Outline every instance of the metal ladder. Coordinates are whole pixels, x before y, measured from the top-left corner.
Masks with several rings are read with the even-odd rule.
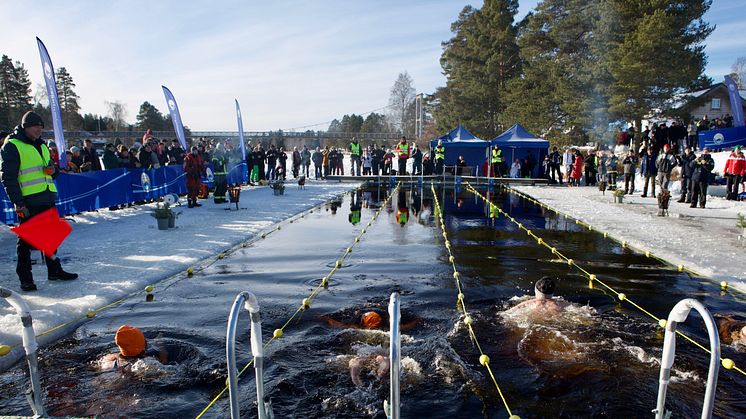
[[[401,367],[401,344],[400,321],[400,305],[399,294],[395,292],[391,294],[388,309],[390,325],[390,346],[389,350],[390,370],[390,391],[389,400],[384,401],[384,410],[388,419],[400,419],[400,389]]]
[[[29,366],[30,388],[26,390],[26,395],[35,417],[42,417],[46,416],[42,401],[42,395],[39,377],[37,353],[38,347],[29,306],[18,294],[4,287],[0,287],[0,297],[6,299],[10,305],[14,307],[21,319],[23,327],[22,337],[23,347],[25,351],[27,361]]]
[[[249,311],[251,323],[250,330],[250,340],[255,369],[258,415],[258,419],[273,419],[273,415],[270,398],[264,396],[263,365],[264,356],[263,351],[260,310],[257,298],[251,292],[243,291],[237,295],[230,312],[227,328],[226,345],[226,351],[228,375],[228,384],[232,419],[240,418],[237,378],[237,369],[235,355],[235,340],[237,324],[242,305]]]
[[[710,348],[711,354],[705,395],[701,418],[706,419],[711,418],[714,405],[714,400],[718,377],[720,360],[720,341],[716,322],[704,305],[695,299],[687,298],[678,302],[671,311],[666,322],[663,352],[659,382],[659,389],[656,409],[652,410],[657,419],[670,418],[672,411],[665,411],[665,403],[667,388],[670,378],[671,369],[675,358],[676,330],[679,323],[683,323],[687,318],[692,308],[699,312],[706,325],[710,342]]]

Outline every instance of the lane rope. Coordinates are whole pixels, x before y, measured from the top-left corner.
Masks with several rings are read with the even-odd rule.
[[[433,194],[435,207],[435,215],[439,222],[442,232],[445,247],[449,256],[448,259],[453,271],[453,276],[456,286],[458,292],[457,297],[457,308],[460,307],[464,315],[463,321],[469,332],[470,337],[475,344],[480,354],[479,359],[479,363],[486,368],[499,395],[502,402],[508,413],[510,419],[520,419],[518,415],[513,415],[505,397],[500,387],[490,366],[490,359],[488,355],[484,353],[473,328],[474,318],[470,316],[466,306],[466,299],[463,290],[463,285],[461,281],[461,276],[456,266],[454,257],[451,250],[451,242],[449,241],[443,218],[443,213],[433,184],[431,184],[431,189]]]
[[[593,289],[596,282],[612,293],[620,302],[625,301],[645,314],[655,320],[659,327],[665,328],[667,320],[656,316],[632,300],[625,294],[618,291],[598,278],[598,276],[589,272],[572,259],[567,257],[555,247],[551,246],[549,243],[512,217],[495,204],[490,201],[467,182],[467,188],[473,193],[478,196],[493,209],[503,215],[513,223],[520,229],[526,231],[527,235],[534,238],[539,245],[543,246],[570,266],[580,271],[589,281],[588,287]],[[721,358],[721,366],[727,370],[735,370],[746,376],[746,373],[742,369],[738,367],[732,359],[726,358]],[[679,330],[675,332],[688,341],[709,354],[712,352],[704,346]]]
[[[387,205],[399,188],[401,184],[397,184],[395,188],[374,214],[367,224],[354,239],[352,244],[345,249],[341,257],[336,260],[334,265],[327,275],[323,277],[319,284],[313,289],[309,296],[303,299],[300,305],[285,323],[279,328],[274,330],[271,338],[265,342],[263,346],[265,349],[274,341],[279,339],[284,335],[285,331],[297,316],[311,307],[312,303],[322,290],[326,289],[331,279],[335,273],[343,267],[343,262],[351,255],[353,248],[359,244],[362,238],[367,232],[380,215],[382,209]],[[201,419],[207,412],[228,390],[227,379],[226,384],[222,391],[212,399],[209,403],[196,417],[196,419]],[[237,381],[253,363],[253,358],[237,373]]]

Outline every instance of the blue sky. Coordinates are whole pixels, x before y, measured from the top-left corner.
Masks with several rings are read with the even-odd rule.
[[[432,0],[346,0],[281,0],[267,2],[240,0],[184,1],[88,1],[66,2],[6,0],[0,8],[1,15],[33,23],[0,31],[0,52],[26,64],[35,87],[42,79],[35,35],[44,41],[56,67],[66,66],[76,82],[83,112],[106,113],[105,101],[122,100],[128,107],[128,120],[133,121],[140,104],[147,99],[162,111],[167,110],[160,86],[167,85],[177,98],[184,123],[196,130],[236,130],[233,98],[240,100],[246,130],[299,129],[330,120],[346,113],[362,113],[386,106],[390,88],[399,73],[408,70],[418,91],[429,93],[445,82],[440,66],[441,42],[451,38],[450,25],[467,3],[480,7],[482,1]],[[707,41],[708,65],[707,74],[720,81],[737,56],[746,56],[746,7],[741,0],[716,0],[705,18],[718,27]],[[519,19],[535,6],[537,1],[520,2]],[[325,123],[309,129],[326,129]]]

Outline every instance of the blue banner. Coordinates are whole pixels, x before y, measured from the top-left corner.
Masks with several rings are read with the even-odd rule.
[[[236,110],[238,125],[239,139],[241,150],[242,158],[245,162],[246,159],[246,153],[244,141],[244,134],[243,130],[242,117],[239,104],[236,98],[235,100]]]
[[[728,149],[738,145],[742,146],[746,146],[746,126],[741,126],[737,127],[724,129],[703,131],[698,133],[698,140],[700,151],[704,146],[714,149]]]
[[[742,100],[739,93],[737,85],[734,81],[730,76],[726,75],[725,78],[725,84],[728,90],[732,112],[733,112],[734,123],[734,127],[743,127],[745,123],[744,122],[744,115],[743,111]]]
[[[173,125],[178,139],[181,145],[183,150],[188,150],[187,146],[186,139],[180,114],[176,101],[173,95],[170,90],[166,86],[162,86],[163,91],[165,96]]]
[[[59,156],[59,164],[61,168],[65,168],[67,164],[66,159],[66,146],[63,131],[62,120],[57,92],[54,68],[46,48],[42,41],[37,36],[37,42],[41,60],[52,119],[54,134]]]

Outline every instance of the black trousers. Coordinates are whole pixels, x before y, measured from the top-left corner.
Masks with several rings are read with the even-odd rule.
[[[31,256],[31,251],[33,247],[22,239],[18,238],[17,245],[17,266],[16,271],[21,283],[33,283]],[[20,220],[21,225],[35,216],[46,210],[53,208],[50,204],[49,206],[27,206],[30,216]],[[55,273],[60,269],[58,260],[44,256],[49,273]]]
[[[625,194],[633,194],[635,187],[634,182],[635,184],[635,173],[625,173],[624,175],[625,189]]]
[[[691,188],[691,179],[689,178],[682,177],[681,180],[680,188],[681,190],[681,194],[680,201],[685,201],[688,199],[690,202],[691,200],[692,193]]]
[[[727,200],[736,200],[738,195],[740,185],[742,180],[742,175],[730,174],[726,175],[727,179]]]
[[[708,186],[707,182],[693,181],[692,184],[692,189],[691,206],[696,206],[698,199],[699,201],[699,205],[704,208],[706,203],[707,188]]]
[[[558,182],[561,184],[563,183],[562,174],[560,170],[560,166],[553,163],[550,167],[551,177],[552,181]]]
[[[398,170],[397,175],[406,175],[406,167],[407,159],[405,158],[399,158],[398,161]]]
[[[435,167],[435,171],[434,175],[438,175],[441,176],[443,175],[444,165],[444,159],[436,159]]]

